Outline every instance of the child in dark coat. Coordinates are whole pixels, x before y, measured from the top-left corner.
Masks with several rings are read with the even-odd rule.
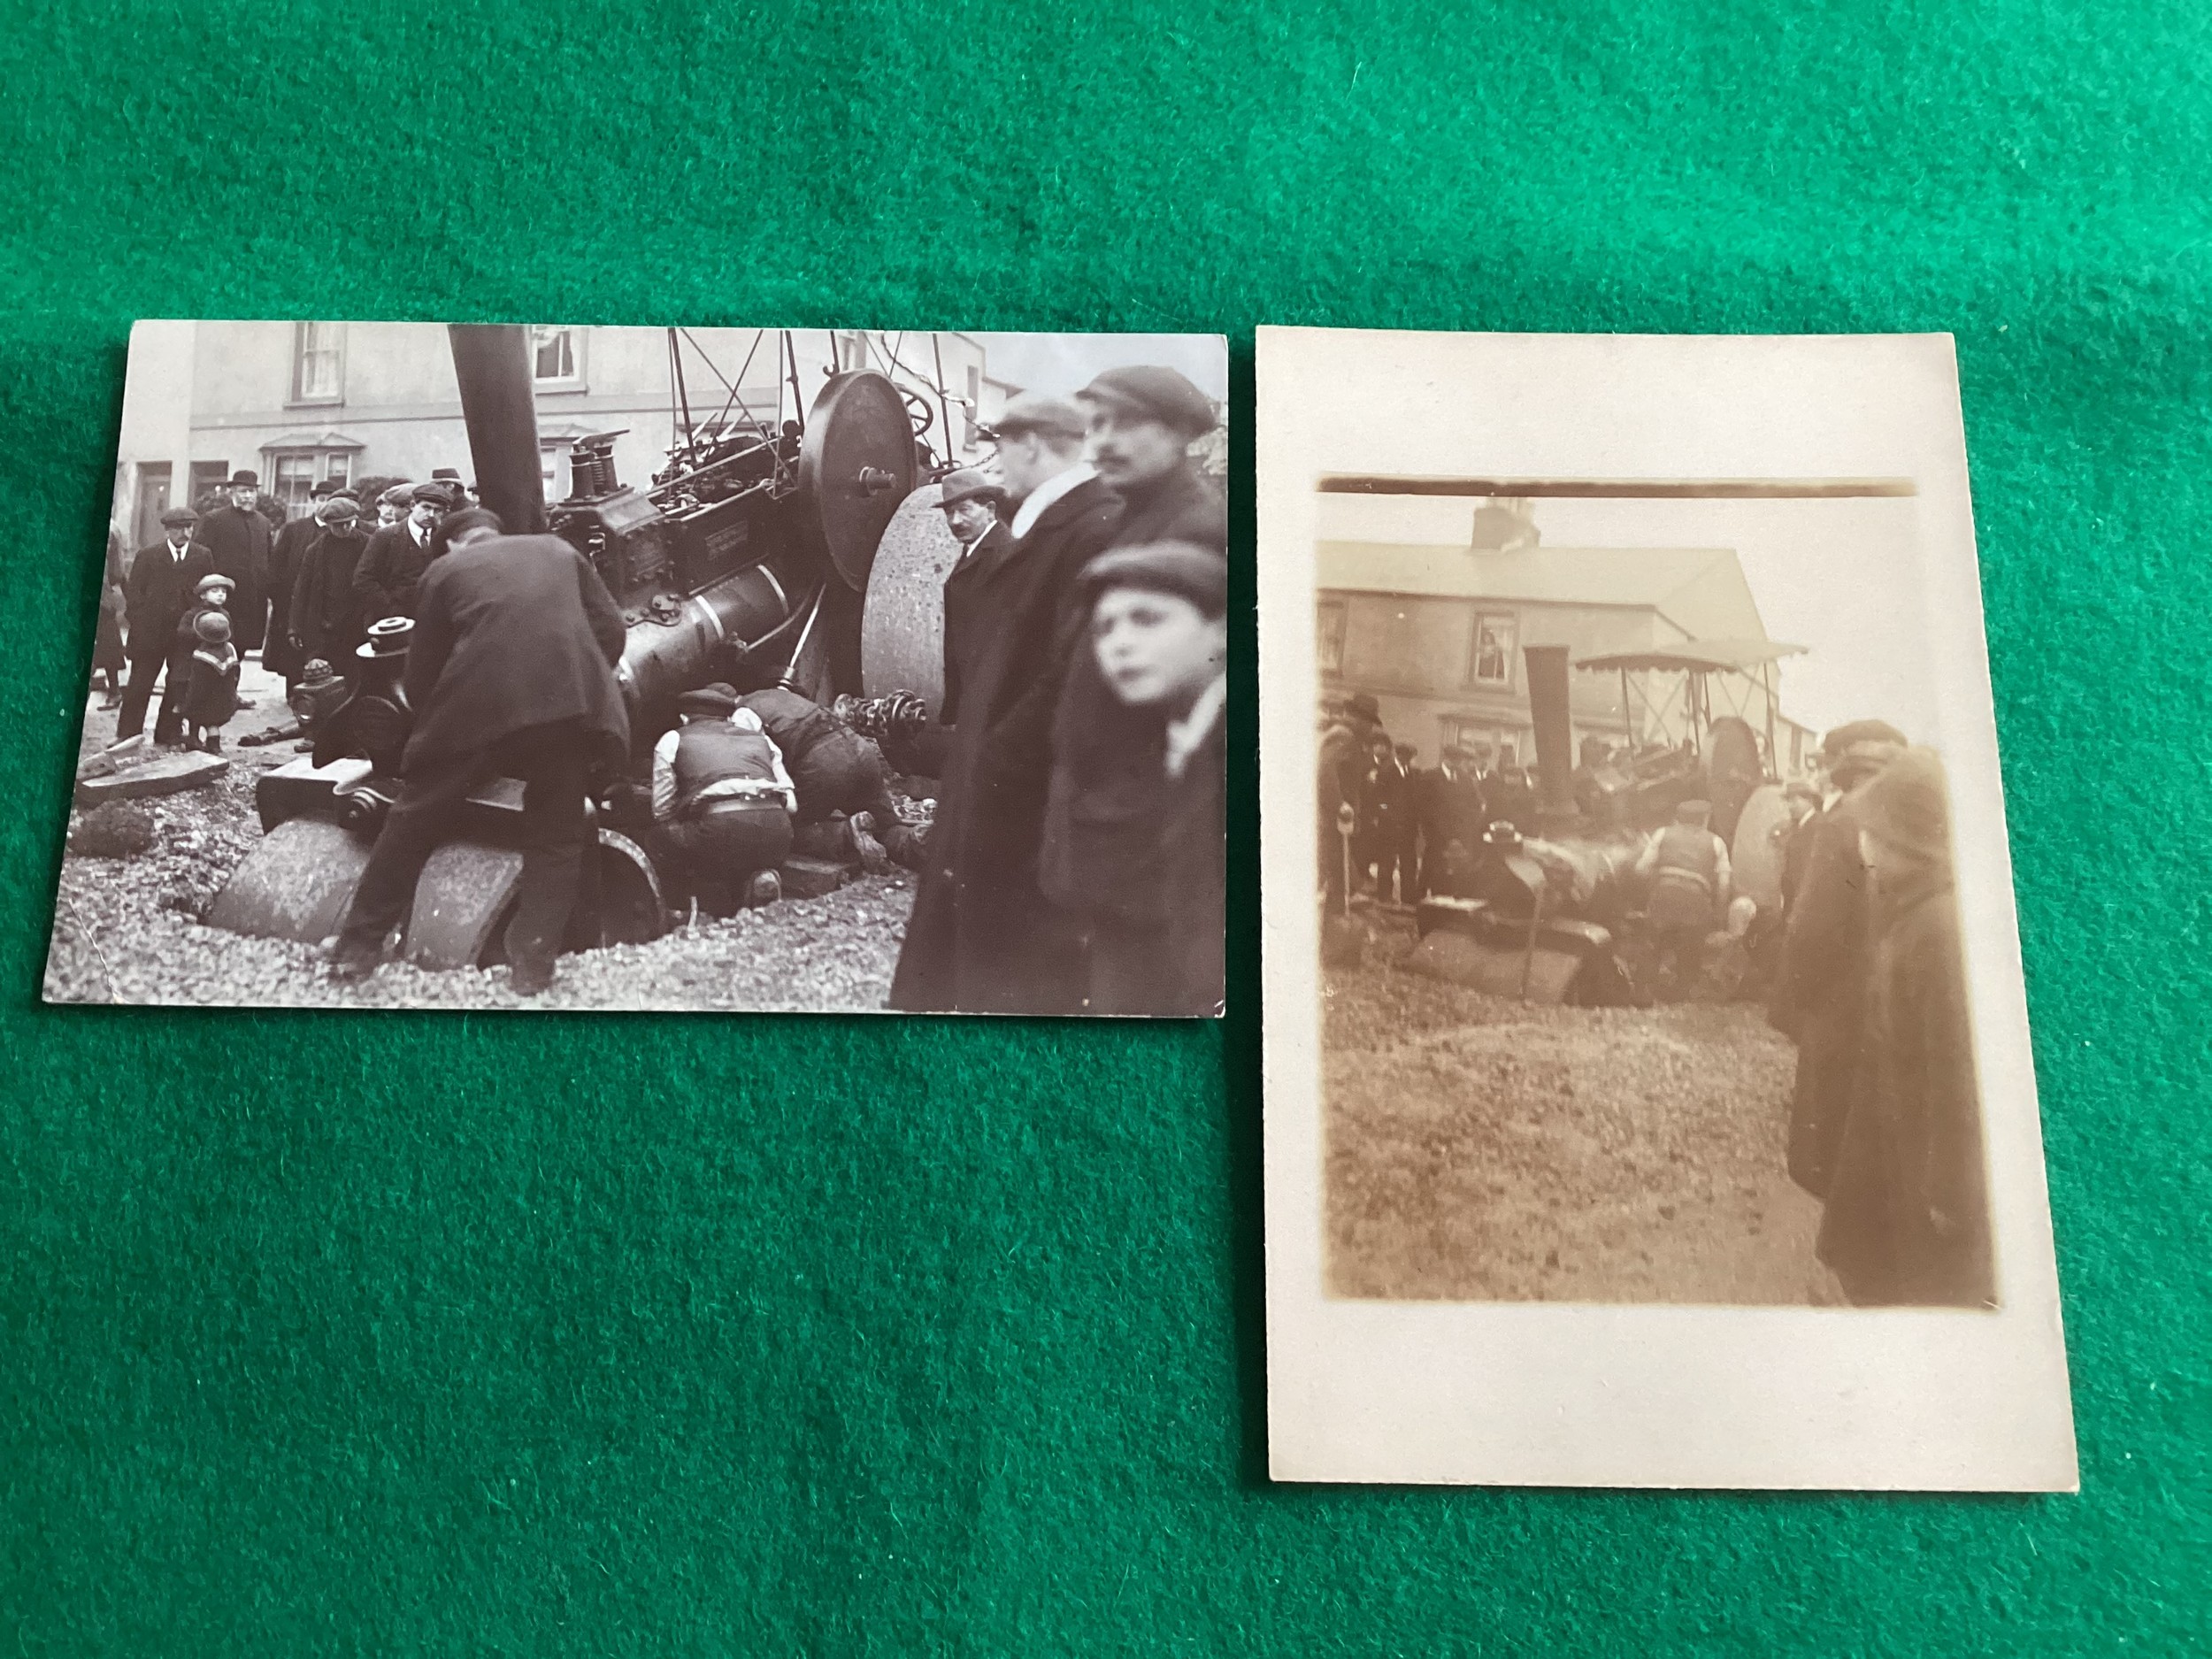
[[[221,752],[219,729],[237,711],[241,659],[231,641],[231,627],[227,615],[218,608],[203,611],[195,622],[196,647],[190,657],[184,715],[188,734],[188,746],[211,753]]]

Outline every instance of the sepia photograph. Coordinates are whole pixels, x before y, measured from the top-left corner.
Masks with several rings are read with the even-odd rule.
[[[103,568],[75,787],[43,988],[49,1002],[1210,1017],[1223,1003],[1228,357],[1221,336],[270,321],[141,321],[132,334]]]
[[[1956,399],[1948,340],[1714,341],[1262,331],[1260,373],[1271,1356],[1278,1472],[1291,1478],[1836,1486],[2071,1483],[2071,1448]],[[1911,1412],[1940,1418],[1988,1387],[1985,1352],[2017,1350],[2018,1409],[2038,1430],[1981,1461],[1866,1422],[1855,1367],[1901,1389],[1949,1342],[1962,1357]],[[1433,1420],[1380,1445],[1374,1409],[1395,1389],[1444,1417],[1500,1367],[1529,1390],[1550,1353],[1576,1371],[1528,1440],[1509,1408],[1440,1449]],[[1852,1432],[1755,1458],[1739,1431],[1763,1412],[1849,1417]],[[1607,1417],[1552,1458],[1564,1406],[1600,1377]],[[1681,1390],[1665,1444],[1626,1437],[1658,1394]],[[1353,1386],[1388,1351],[1398,1373],[1372,1395]],[[1759,1355],[1751,1372],[1708,1373],[1735,1344]],[[1316,1416],[1316,1392],[1345,1392],[1341,1423]],[[1846,1354],[1846,1369],[1800,1365],[1820,1348]]]

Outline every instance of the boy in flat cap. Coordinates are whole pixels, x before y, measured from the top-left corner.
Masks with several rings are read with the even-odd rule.
[[[1088,1012],[1112,1015],[1209,1015],[1222,1006],[1225,888],[1225,564],[1210,548],[1166,542],[1112,551],[1089,564],[1081,576],[1089,653],[1106,687],[1133,718],[1122,730],[1130,748],[1109,773],[1118,781],[1109,825],[1067,813],[1064,798],[1077,780],[1056,769],[1041,868],[1045,893],[1083,924]],[[1099,827],[1110,828],[1110,844],[1102,853],[1091,838]]]
[[[257,472],[243,470],[234,472],[226,488],[227,503],[207,513],[198,525],[198,539],[210,549],[214,571],[229,578],[234,590],[227,608],[232,618],[234,647],[243,653],[261,648],[265,630],[267,568],[272,547],[272,526],[257,505],[260,496]]]
[[[1038,883],[1038,866],[1051,772],[1053,714],[1070,663],[1079,653],[1076,580],[1083,567],[1107,547],[1121,506],[1082,457],[1087,419],[1065,401],[1028,394],[1011,399],[995,424],[999,465],[1012,511],[1013,554],[979,586],[978,606],[989,621],[962,677],[958,719],[946,741],[935,818],[926,841],[926,863],[893,983],[891,1004],[907,1011],[1080,1013],[1084,990],[1080,950],[1071,919],[1050,902]]]
[[[188,507],[178,507],[162,514],[165,539],[136,551],[126,581],[127,651],[131,673],[118,716],[118,741],[141,734],[155,680],[166,673],[179,625],[194,602],[200,580],[212,572],[212,556],[192,538],[200,515]],[[184,687],[173,674],[166,680],[155,731],[157,742],[173,742],[181,737]]]

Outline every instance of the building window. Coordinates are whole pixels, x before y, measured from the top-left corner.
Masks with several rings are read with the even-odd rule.
[[[333,452],[327,456],[324,475],[326,481],[342,488],[350,483],[352,456],[344,452]]]
[[[296,324],[295,361],[291,402],[297,403],[336,403],[342,400],[342,324],[303,322]]]
[[[1317,644],[1318,664],[1320,673],[1333,676],[1341,672],[1346,627],[1346,605],[1342,600],[1324,600],[1319,603]]]
[[[1479,686],[1509,687],[1517,628],[1515,618],[1511,615],[1482,613],[1476,617],[1473,657],[1471,683]]]
[[[584,390],[585,371],[581,328],[567,326],[534,326],[531,330],[534,381],[538,390]]]
[[[288,511],[303,511],[311,500],[314,479],[316,457],[311,453],[279,454],[273,460],[272,494],[284,503]]]
[[[571,441],[563,440],[558,442],[541,442],[541,473],[543,499],[549,503],[565,501],[569,493],[567,465],[572,447]]]

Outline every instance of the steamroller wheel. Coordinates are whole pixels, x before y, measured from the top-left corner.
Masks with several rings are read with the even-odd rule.
[[[873,371],[849,371],[830,378],[809,411],[799,462],[801,522],[851,592],[865,592],[878,543],[895,511],[912,492],[915,480],[915,439],[903,397],[890,378]]]
[[[240,934],[286,939],[315,945],[335,932],[366,866],[372,842],[328,819],[303,817],[276,825],[234,872],[205,916],[207,925]]]
[[[505,962],[504,934],[518,896],[524,855],[517,849],[457,841],[437,849],[419,879],[403,947],[403,956],[426,968],[491,967]],[[564,949],[569,952],[649,941],[667,931],[665,895],[649,857],[636,842],[617,832],[601,828],[592,860],[584,869]]]
[[[861,630],[862,693],[872,696],[902,689],[922,695],[933,715],[941,710],[943,696],[943,585],[962,550],[938,508],[941,488],[932,484],[914,492],[901,504],[882,535],[868,580]]]

